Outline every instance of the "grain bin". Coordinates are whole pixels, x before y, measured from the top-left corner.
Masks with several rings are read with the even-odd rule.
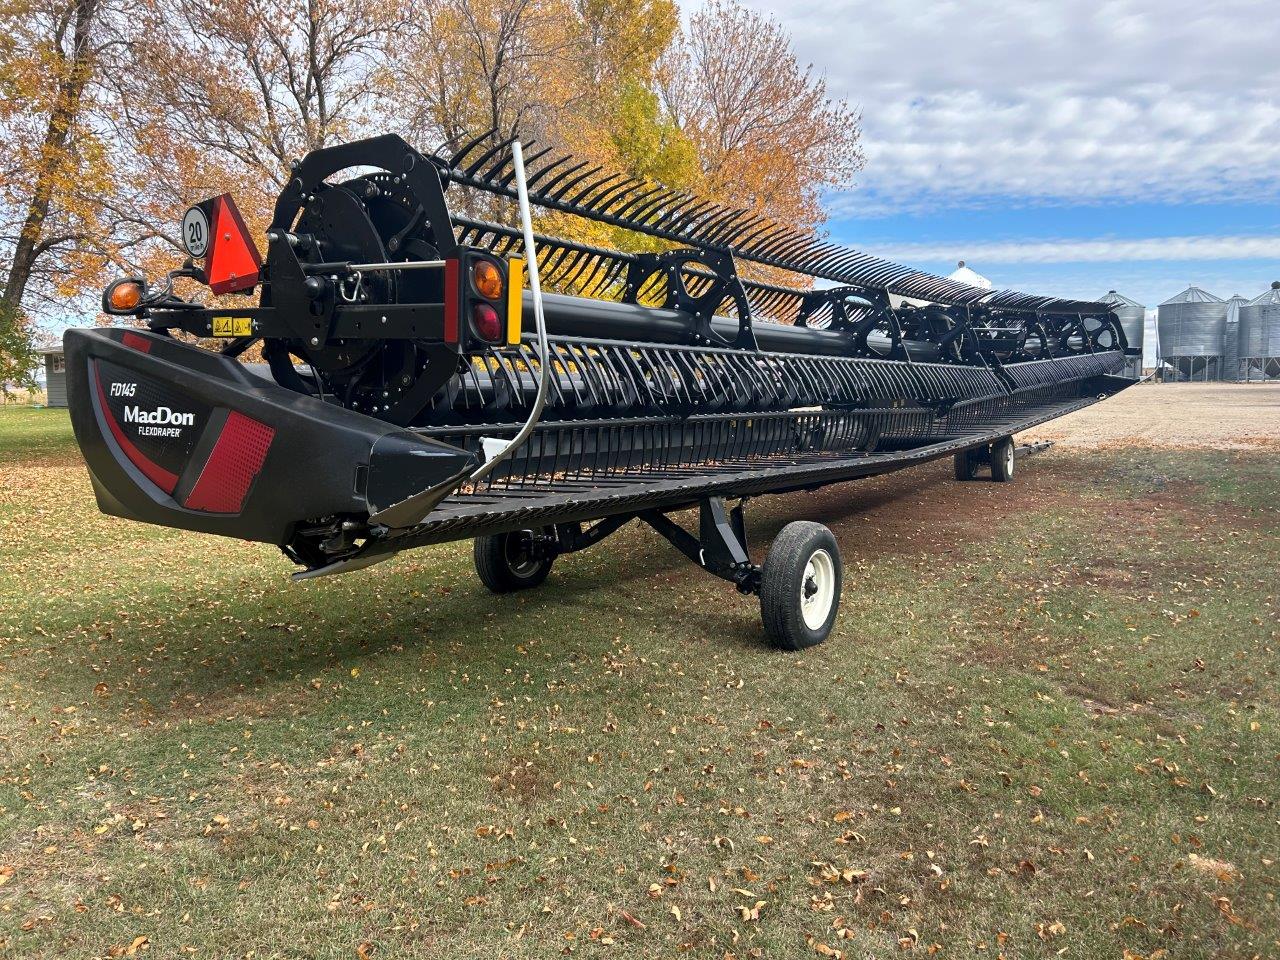
[[[1145,306],[1130,298],[1111,290],[1104,296],[1100,298],[1100,302],[1107,304],[1112,308],[1120,323],[1130,349],[1139,351],[1137,356],[1129,357],[1126,369],[1126,376],[1140,376],[1143,368],[1142,350],[1144,341],[1146,310]]]
[[[1280,281],[1272,282],[1272,287],[1240,308],[1239,337],[1239,365],[1241,369],[1241,379],[1258,380],[1271,380],[1280,379]]]
[[[1226,301],[1227,310],[1223,340],[1223,349],[1222,380],[1234,381],[1241,379],[1241,367],[1239,360],[1239,331],[1240,309],[1249,302],[1248,298],[1236,293]]]
[[[1196,286],[1190,286],[1183,292],[1159,305],[1157,313],[1158,344],[1165,378],[1172,380],[1214,380],[1221,379],[1224,331],[1228,306],[1224,300]]]

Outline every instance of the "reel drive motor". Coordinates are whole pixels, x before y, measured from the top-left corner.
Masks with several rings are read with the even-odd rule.
[[[141,322],[144,328],[71,330],[66,336],[72,419],[103,510],[143,521],[276,543],[310,576],[358,568],[426,543],[475,536],[479,575],[495,591],[535,586],[557,556],[593,545],[633,518],[645,522],[706,570],[761,598],[765,629],[781,646],[801,647],[827,636],[842,585],[839,552],[825,527],[783,531],[761,566],[747,552],[741,506],[730,510],[723,500],[821,486],[955,454],[967,480],[978,463],[1011,470],[1011,433],[1121,390],[1127,345],[1108,305],[973,288],[824,243],[790,226],[537,149],[526,172],[519,145],[489,133],[447,155],[423,155],[394,135],[318,150],[297,163],[275,206],[264,261],[231,197],[215,197],[186,211],[181,233],[191,259],[154,291],[138,276],[120,279],[104,292],[104,311]],[[631,253],[533,234],[531,206],[637,233],[653,252]],[[460,208],[519,211],[520,227],[451,212],[446,192],[460,192]],[[175,278],[195,279],[226,299],[211,308],[175,295]],[[739,264],[758,264],[794,275],[795,285],[767,283],[739,274]],[[696,535],[668,515],[691,504],[700,508]],[[257,344],[265,364],[239,362]]]

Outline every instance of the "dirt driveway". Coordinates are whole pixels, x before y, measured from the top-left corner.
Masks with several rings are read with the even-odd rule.
[[[1202,447],[1221,449],[1253,449],[1280,446],[1280,384],[1209,384],[1140,384],[1111,399],[1020,435],[1028,439],[1050,439],[1069,447],[1091,448],[1121,446]]]

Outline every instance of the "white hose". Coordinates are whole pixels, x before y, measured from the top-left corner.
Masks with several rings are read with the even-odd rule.
[[[533,303],[538,344],[539,378],[535,400],[529,416],[521,429],[502,451],[494,455],[474,471],[468,479],[473,483],[482,479],[526,441],[539,421],[545,405],[550,379],[550,367],[549,352],[536,252],[521,142],[515,141],[512,145],[512,156],[528,273]]]

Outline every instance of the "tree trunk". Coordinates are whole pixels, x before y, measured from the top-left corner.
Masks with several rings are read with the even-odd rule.
[[[91,73],[93,54],[91,36],[101,0],[71,0],[74,4],[74,24],[71,49],[62,55],[63,70],[57,81],[58,86],[43,141],[35,183],[24,224],[15,247],[9,273],[0,300],[0,313],[20,314],[28,283],[42,251],[41,240],[55,190],[58,169],[63,165],[73,126],[81,109],[83,95]]]

